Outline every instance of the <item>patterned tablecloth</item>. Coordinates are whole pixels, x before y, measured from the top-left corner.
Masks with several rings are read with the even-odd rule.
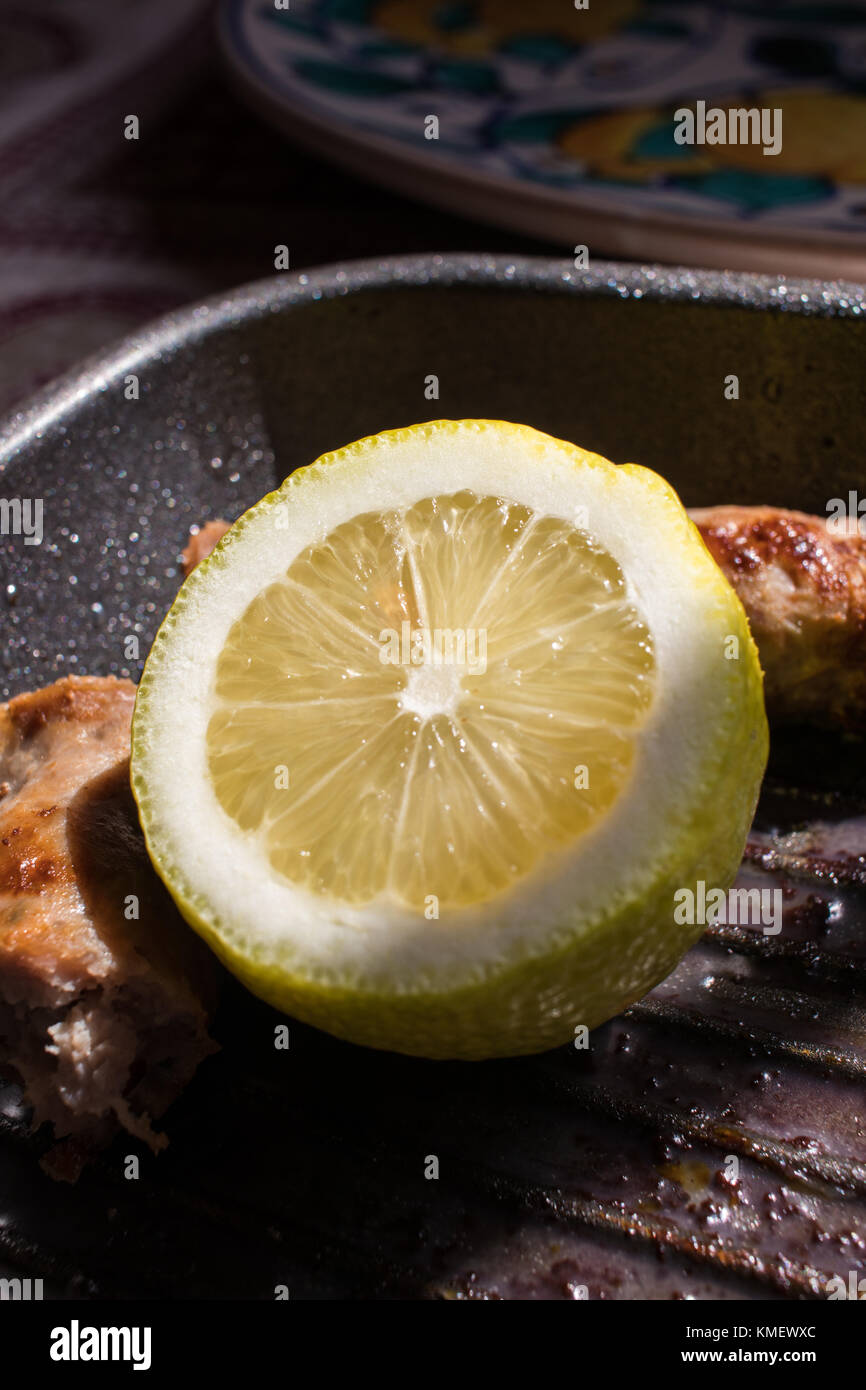
[[[273,273],[274,244],[289,244],[293,268],[376,254],[436,250],[544,250],[530,242],[420,207],[365,185],[294,149],[242,106],[231,92],[215,48],[210,0],[5,0],[0,0],[0,413],[84,356],[163,311],[209,293]],[[140,139],[124,138],[125,116],[139,116]]]

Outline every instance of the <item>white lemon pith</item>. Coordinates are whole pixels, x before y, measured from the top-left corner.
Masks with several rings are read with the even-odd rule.
[[[364,439],[299,471],[244,516],[184,585],[154,644],[139,689],[133,731],[133,784],[150,853],[185,916],[249,988],[295,1016],[358,1042],[433,1057],[481,1057],[539,1051],[613,1015],[667,974],[701,929],[674,923],[674,892],[698,881],[726,889],[736,872],[765,764],[767,739],[759,667],[742,608],[667,483],[648,470],[614,464],[525,427],[486,421],[443,421]]]

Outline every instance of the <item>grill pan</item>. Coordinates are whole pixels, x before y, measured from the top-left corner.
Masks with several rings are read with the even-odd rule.
[[[214,1029],[221,1046],[164,1119],[171,1146],[157,1158],[125,1135],[93,1162],[74,1187],[52,1182],[38,1165],[51,1136],[32,1132],[15,1086],[0,1089],[0,1273],[42,1277],[49,1297],[271,1298],[280,1284],[295,1298],[825,1299],[829,1278],[866,1275],[866,759],[860,740],[812,730],[773,730],[771,761],[738,886],[783,889],[784,927],[775,937],[741,924],[713,927],[662,986],[592,1035],[590,1048],[481,1064],[428,1063],[354,1048],[292,1022],[288,1051],[274,1051],[276,1015],[228,979]],[[190,524],[218,514],[233,518],[296,466],[363,434],[443,415],[511,418],[667,475],[688,505],[764,502],[819,512],[862,482],[860,429],[866,396],[865,301],[858,287],[608,264],[577,273],[564,261],[452,256],[361,263],[267,281],[167,318],[50,388],[0,430],[0,495],[44,498],[46,542],[25,552],[14,538],[2,539],[2,697],[71,673],[138,675],[123,638],[137,633],[143,657],[178,584],[178,554]],[[739,375],[740,400],[725,400],[724,378]],[[124,1178],[127,1154],[140,1155],[139,1181]],[[440,377],[439,402],[423,398],[428,374]],[[139,377],[139,400],[123,396],[129,374]],[[424,1178],[430,1155],[439,1158],[439,1180]]]

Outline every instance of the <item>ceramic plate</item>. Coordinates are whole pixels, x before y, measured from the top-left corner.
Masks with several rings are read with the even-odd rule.
[[[578,11],[566,0],[484,0],[450,4],[437,0],[294,0],[283,10],[271,0],[225,0],[221,18],[222,45],[240,87],[259,111],[294,137],[364,176],[452,210],[546,239],[632,257],[793,273],[866,277],[866,5],[856,4],[702,3],[612,0]],[[674,140],[674,111],[700,99],[713,106],[782,110],[781,148],[775,156],[754,145],[681,145]]]

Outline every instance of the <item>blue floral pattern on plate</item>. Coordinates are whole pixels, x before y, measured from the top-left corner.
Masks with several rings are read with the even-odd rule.
[[[278,9],[272,0],[228,0],[225,19],[236,55],[278,99],[333,125],[418,147],[432,173],[436,164],[576,195],[582,207],[691,217],[719,224],[736,221],[791,231],[863,234],[866,223],[866,3],[762,3],[758,0],[592,0],[585,11],[558,0],[292,0],[289,9]],[[684,146],[673,141],[674,111],[701,98],[711,106],[782,107],[783,143],[780,155],[766,157],[758,146]],[[439,119],[439,141],[425,139],[424,121],[432,113]]]

